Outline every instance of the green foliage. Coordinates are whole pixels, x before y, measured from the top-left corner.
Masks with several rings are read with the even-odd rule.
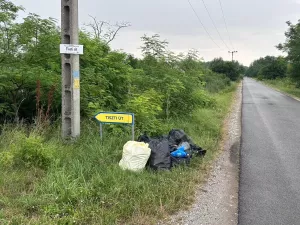
[[[214,72],[226,75],[229,79],[233,81],[237,81],[243,73],[245,68],[236,61],[234,62],[229,61],[225,61],[221,58],[217,58],[212,61],[209,64],[210,69]]]
[[[9,168],[13,166],[14,164],[14,156],[12,152],[8,151],[3,151],[5,152],[0,152],[0,168],[3,167],[1,168],[5,167],[3,168]]]
[[[195,103],[194,109],[200,106],[200,107],[205,108],[211,108],[215,107],[216,103],[216,101],[213,97],[203,90],[198,90],[193,93],[192,92],[193,99],[195,99],[194,105]]]
[[[85,54],[80,57],[81,77],[81,116],[86,117],[91,117],[98,111],[120,111],[125,109],[137,114],[137,125],[139,129],[154,132],[161,120],[189,115],[198,105],[208,107],[213,100],[204,91],[218,92],[231,84],[223,78],[215,81],[216,75],[206,68],[197,51],[191,50],[186,54],[176,55],[168,49],[168,42],[160,40],[160,35],[146,36],[142,37],[143,44],[141,48],[144,58],[138,59],[125,53],[111,50],[106,41],[85,31],[80,31],[80,43],[85,46]],[[60,41],[60,32],[55,19],[51,18],[45,19],[35,14],[30,14],[20,23],[16,23],[17,13],[21,8],[7,1],[2,1],[2,7],[6,15],[3,28],[0,32],[2,39],[3,45],[10,43],[8,51],[0,51],[0,55],[6,63],[0,65],[0,112],[1,122],[8,121],[18,122],[24,120],[31,123],[36,120],[38,104],[35,100],[40,100],[40,107],[46,111],[50,105],[50,119],[54,120],[60,116],[61,101],[60,56],[58,51],[52,46],[58,46]],[[37,88],[37,81],[41,82],[41,87]],[[227,74],[231,79],[235,79],[232,74]],[[159,103],[155,102],[155,98],[159,99]],[[5,32],[10,29],[9,35]],[[149,96],[150,92],[154,96]]]
[[[211,93],[217,93],[225,89],[229,86],[231,85],[231,81],[227,76],[223,74],[219,74],[209,71],[208,71],[203,78],[203,80],[204,86],[207,91]]]
[[[14,5],[11,1],[5,0],[0,0],[0,62],[3,63],[7,64],[11,64],[12,61],[14,61],[15,52],[17,51],[18,47],[16,41],[17,40],[16,27],[17,26],[14,22],[16,19],[19,11],[24,9],[22,7]]]
[[[279,87],[282,88],[282,80],[288,80],[294,82],[296,88],[300,87],[300,72],[299,74],[300,67],[300,63],[299,56],[300,52],[299,48],[300,40],[300,20],[297,24],[293,24],[288,21],[287,23],[289,31],[285,32],[286,40],[284,43],[278,45],[277,48],[283,52],[287,53],[287,57],[281,57],[267,56],[254,61],[250,66],[246,73],[246,76],[253,77],[257,78],[261,80],[267,79],[268,80],[275,80],[274,83],[279,83],[280,83]],[[286,88],[289,92],[295,88]],[[286,77],[290,79],[282,79]]]
[[[18,43],[20,57],[22,57],[22,61],[27,64],[34,66],[39,66],[47,70],[51,70],[56,72],[60,72],[60,56],[59,52],[54,46],[59,46],[60,42],[60,34],[57,28],[56,24],[56,20],[52,18],[43,19],[39,16],[35,14],[30,14],[25,19],[24,17],[24,22],[17,25]]]
[[[9,142],[9,146],[4,146],[7,148],[3,150],[5,151],[0,152],[0,166],[5,168],[5,167],[28,168],[32,168],[34,167],[42,169],[47,169],[51,164],[54,160],[55,150],[56,152],[56,147],[50,143],[45,143],[45,140],[39,134],[32,133],[27,137],[23,131],[17,131],[13,132],[13,136],[8,130],[8,134],[4,133],[2,139],[5,137],[11,136],[11,140]]]
[[[288,66],[286,59],[282,57],[266,56],[265,58],[261,58],[257,60],[254,61],[250,66],[246,72],[246,76],[251,77],[256,77],[260,79],[271,79],[282,78],[286,76],[287,70],[287,64]]]
[[[127,102],[126,106],[126,111],[135,112],[135,121],[137,126],[140,130],[140,134],[144,131],[148,131],[150,135],[151,134],[159,132],[159,125],[160,127],[159,120],[157,120],[157,118],[162,112],[162,96],[155,91],[154,89],[149,89],[151,90],[146,91],[141,95],[137,95]]]
[[[96,60],[92,62],[89,62],[90,59],[83,57],[81,75],[81,86],[82,92],[81,99],[83,112],[83,116],[88,114],[88,107],[90,103],[96,104],[102,109],[108,111],[115,111],[122,107],[121,106],[125,104],[128,99],[129,90],[130,84],[130,76],[132,68],[127,64],[126,60],[126,55],[122,53],[112,51],[108,53],[103,52],[103,55]],[[97,48],[90,50],[91,52],[86,54],[93,54],[92,51],[95,51],[95,54],[99,54],[97,49],[105,45],[97,40],[95,40]]]
[[[21,23],[16,23],[17,14],[22,8],[15,5],[9,1],[3,0],[0,3],[1,10],[0,29],[0,79],[0,114],[1,122],[8,121],[13,121],[17,122],[23,119],[32,121],[36,113],[36,105],[35,100],[36,84],[38,80],[42,83],[42,88],[41,92],[44,93],[42,101],[42,105],[46,107],[47,95],[52,86],[60,87],[59,83],[60,63],[60,57],[59,52],[52,46],[58,46],[60,41],[59,32],[54,19],[42,19],[37,15],[31,14]],[[53,106],[53,111],[59,109],[59,103],[57,100]],[[54,98],[56,100],[60,99],[58,92],[56,92]]]
[[[292,23],[288,21],[287,23],[288,27],[288,31],[286,32],[285,33],[286,39],[285,43],[281,44],[278,45],[277,48],[287,53],[287,59],[290,64],[289,72],[288,74],[291,79],[295,82],[296,82],[297,87],[300,87],[300,75],[299,70],[300,66],[300,62],[299,58],[300,52],[299,46],[300,42],[300,22],[299,20],[297,24],[292,24]]]
[[[212,75],[211,71],[206,69],[204,64],[199,57],[197,51],[193,50],[189,51],[186,55],[182,54],[176,55],[168,50],[168,46],[166,41],[160,41],[158,35],[150,37],[144,36],[143,39],[144,43],[142,47],[145,57],[141,60],[135,59],[131,56],[129,57],[129,61],[137,70],[134,71],[134,79],[132,79],[132,91],[134,92],[138,91],[141,95],[146,90],[153,89],[162,94],[162,104],[163,113],[160,117],[168,119],[175,117],[181,117],[189,114],[199,105],[206,107],[211,104],[206,103],[208,102],[213,102],[209,96],[205,94],[205,77],[209,80],[210,75]],[[221,84],[217,92],[231,83],[224,80],[219,79],[220,84],[223,81],[223,88]]]
[[[0,110],[1,118],[9,121],[14,120],[17,122],[22,118],[27,118],[25,119],[31,120],[35,114],[36,110],[36,103],[35,103],[37,83],[38,79],[42,85],[42,97],[41,101],[43,106],[47,105],[48,96],[47,95],[50,90],[52,85],[58,86],[59,81],[59,77],[54,72],[50,71],[46,71],[40,67],[32,67],[24,65],[18,68],[10,68],[3,66],[0,76],[1,79],[0,84]],[[60,92],[56,89],[55,96],[57,101]],[[58,110],[58,104],[52,108]]]
[[[20,147],[20,149],[16,149],[12,150],[15,154],[14,159],[15,157],[16,165],[18,165],[19,166],[23,164],[26,168],[35,167],[37,167],[43,169],[47,169],[50,165],[53,159],[53,153],[55,152],[55,148],[53,148],[50,144],[46,145],[43,143],[44,141],[42,137],[33,134],[23,140],[23,142]]]
[[[150,56],[158,58],[164,58],[166,55],[168,51],[167,49],[168,45],[168,43],[166,40],[162,41],[161,42],[160,37],[158,34],[152,35],[154,36],[149,37],[146,35],[144,35],[141,39],[144,44],[141,48],[142,52],[144,55],[145,56]]]

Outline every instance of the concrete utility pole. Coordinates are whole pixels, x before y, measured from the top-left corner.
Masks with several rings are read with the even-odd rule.
[[[232,63],[234,60],[234,54],[239,52],[237,51],[229,51],[227,52],[232,54]]]
[[[79,59],[79,55],[71,54],[62,54],[62,121],[62,138],[77,138],[80,134],[80,76]],[[78,0],[61,0],[61,17],[62,15],[61,24],[61,32],[62,44],[78,44],[79,40],[79,36],[78,7]]]

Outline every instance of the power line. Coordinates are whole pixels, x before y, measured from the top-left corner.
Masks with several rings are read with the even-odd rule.
[[[222,0],[219,0],[219,2],[221,9],[223,17],[223,18],[227,32],[229,39],[231,45],[233,49],[235,49],[233,44],[232,43],[231,38],[229,33],[227,24],[223,8],[221,1]]]
[[[213,24],[220,38],[224,44],[227,48],[229,51],[230,49],[227,44],[226,44],[219,31],[210,13],[206,5],[204,0],[202,0],[202,2],[209,16],[209,17]]]
[[[188,0],[188,2],[194,13],[198,19],[198,20],[209,37],[215,45],[219,48],[221,47],[214,41],[214,40],[204,25],[201,20],[199,16],[191,3],[190,0]]]

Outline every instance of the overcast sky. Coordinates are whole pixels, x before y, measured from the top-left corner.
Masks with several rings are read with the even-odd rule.
[[[203,23],[215,41],[222,48],[218,48],[209,38],[200,24],[192,10],[187,0],[79,0],[80,8],[80,25],[90,22],[89,14],[98,18],[96,19],[114,22],[119,21],[126,21],[131,22],[132,26],[123,30],[112,44],[113,49],[121,49],[139,56],[140,37],[146,34],[150,35],[156,33],[160,34],[162,38],[168,40],[170,49],[175,52],[185,52],[192,48],[198,50],[205,61],[218,57],[222,57],[227,60],[231,59],[227,49],[221,40],[208,15],[201,0],[190,0]],[[300,0],[221,0],[222,2],[230,36],[234,47],[239,52],[235,56],[241,63],[248,65],[255,59],[268,55],[279,55],[281,54],[274,46],[285,40],[284,32],[288,29],[285,22],[289,20],[295,23],[300,17]],[[25,7],[26,12],[21,14],[22,18],[31,11],[44,17],[52,17],[60,19],[60,0],[13,0],[14,3]],[[229,47],[231,45],[226,30],[221,11],[219,0],[204,0],[219,31],[222,37]]]

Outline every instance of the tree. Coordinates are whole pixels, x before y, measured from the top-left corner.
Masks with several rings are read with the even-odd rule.
[[[233,81],[235,81],[239,79],[241,74],[243,71],[243,67],[237,62],[225,61],[221,58],[217,58],[215,59],[209,63],[209,66],[212,71],[218,73],[226,75],[229,78]]]
[[[80,31],[80,43],[85,46],[85,54],[80,57],[81,79],[81,115],[89,117],[100,111],[131,111],[136,113],[137,124],[140,129],[157,132],[162,120],[177,117],[187,116],[197,107],[206,107],[213,104],[213,99],[205,91],[217,92],[227,87],[230,83],[229,79],[221,75],[214,73],[207,68],[196,50],[191,50],[186,54],[176,54],[168,49],[168,42],[161,39],[159,35],[147,36],[142,37],[143,44],[141,48],[143,55],[140,59],[120,51],[115,51],[110,48],[109,43],[114,40],[120,30],[128,26],[128,24],[118,24],[113,27],[105,22],[98,21],[93,17],[94,23],[90,25],[94,32]],[[21,23],[16,20],[18,12],[21,8],[6,0],[0,0],[0,62],[0,118],[13,121],[25,120],[29,122],[38,121],[44,111],[44,119],[51,118],[51,113],[58,118],[61,112],[61,58],[59,52],[54,46],[59,46],[60,40],[60,31],[56,20],[52,18],[43,18],[36,14],[28,14]],[[227,75],[233,77],[232,73]]]
[[[262,77],[265,79],[271,79],[282,78],[286,76],[287,67],[287,63],[285,59],[282,57],[269,57],[266,61],[266,63],[260,70],[258,74],[258,76]]]
[[[277,48],[282,51],[287,53],[287,59],[290,64],[288,74],[291,79],[296,82],[297,87],[300,87],[300,72],[299,74],[300,68],[300,19],[296,25],[295,23],[295,25],[288,21],[287,23],[288,27],[288,31],[285,33],[286,39],[287,40],[283,43],[278,45]]]
[[[257,77],[263,79],[271,79],[282,78],[286,76],[287,68],[287,62],[285,58],[283,57],[266,56],[266,57],[255,60],[250,66],[246,72],[246,76],[251,77]]]
[[[31,14],[21,23],[16,23],[17,13],[24,8],[15,5],[9,1],[0,0],[0,5],[0,61],[0,116],[2,119],[18,121],[20,119],[25,119],[32,120],[36,113],[36,106],[35,102],[36,96],[37,81],[41,82],[41,92],[43,93],[41,101],[42,107],[46,107],[47,98],[47,94],[53,86],[58,86],[59,74],[60,69],[59,54],[53,46],[58,46],[59,42],[59,32],[54,20],[50,19],[42,19],[35,14]]]
[[[91,114],[89,108],[96,106],[98,109],[107,110],[118,110],[128,99],[130,84],[130,77],[132,69],[127,61],[127,55],[124,53],[112,51],[108,45],[100,39],[96,39],[88,33],[80,32],[80,41],[85,47],[85,54],[81,56],[80,64],[81,64],[81,87],[82,96],[81,94],[82,112],[85,115]]]
[[[19,11],[24,9],[22,7],[14,5],[12,2],[5,0],[0,0],[0,62],[3,63],[8,64],[6,63],[11,63],[14,58],[15,54],[18,50],[18,47],[16,42],[17,36],[16,32],[15,31],[16,27],[14,23],[14,21],[17,17]]]
[[[155,34],[150,37],[146,35],[144,35],[141,39],[143,43],[143,45],[141,48],[142,52],[145,57],[150,56],[150,57],[159,58],[166,57],[167,55],[167,48],[169,43],[165,40],[160,40],[160,35],[156,34]]]
[[[107,44],[111,43],[114,40],[121,29],[126,28],[131,26],[130,23],[126,22],[122,22],[120,23],[118,22],[114,24],[104,21],[98,21],[96,17],[90,16],[91,17],[93,21],[86,26],[92,28],[94,38],[104,41]]]
[[[29,13],[31,14],[24,19],[24,23],[18,24],[16,32],[18,33],[18,43],[20,52],[19,53],[23,59],[26,65],[31,65],[40,66],[48,70],[52,69],[60,73],[60,55],[56,48],[52,46],[59,46],[60,42],[60,32],[56,24],[58,22],[52,18],[43,19],[38,15]]]

